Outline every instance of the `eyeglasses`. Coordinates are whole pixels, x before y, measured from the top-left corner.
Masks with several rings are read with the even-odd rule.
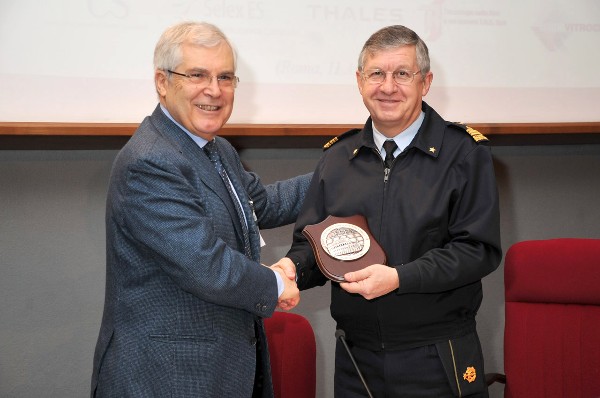
[[[187,78],[189,82],[194,84],[206,86],[212,82],[213,77],[215,77],[217,81],[218,86],[222,89],[231,88],[236,88],[239,82],[239,77],[236,76],[230,73],[226,73],[215,76],[209,74],[209,73],[200,71],[188,74],[179,73],[171,70],[167,70],[167,72],[173,74]]]
[[[396,84],[401,85],[406,85],[412,83],[416,74],[420,73],[420,71],[412,72],[404,70],[399,70],[391,72],[387,72],[377,69],[373,69],[362,72],[363,77],[369,84],[378,85],[382,84],[385,80],[388,74],[392,74],[393,79]]]

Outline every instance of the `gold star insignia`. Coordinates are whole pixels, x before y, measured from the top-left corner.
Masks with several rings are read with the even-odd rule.
[[[358,151],[358,149],[356,149],[353,151],[353,155],[356,155]]]
[[[436,152],[436,148],[434,147],[430,147],[429,150],[431,153],[435,153]]]

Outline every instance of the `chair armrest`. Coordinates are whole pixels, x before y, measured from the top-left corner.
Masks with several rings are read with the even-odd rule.
[[[495,382],[506,384],[506,377],[504,374],[498,373],[486,373],[485,376],[486,384],[489,386]]]

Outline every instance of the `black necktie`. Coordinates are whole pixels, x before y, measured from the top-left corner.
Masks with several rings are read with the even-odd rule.
[[[252,254],[250,245],[248,227],[243,210],[239,201],[240,200],[236,195],[232,184],[222,163],[220,155],[216,144],[214,140],[207,143],[203,148],[206,153],[213,164],[218,173],[221,177],[228,191],[236,209],[242,227],[244,242],[244,249],[247,257],[252,258]]]
[[[384,162],[387,169],[391,168],[392,163],[394,159],[394,152],[398,147],[394,140],[386,140],[383,145],[386,154]]]

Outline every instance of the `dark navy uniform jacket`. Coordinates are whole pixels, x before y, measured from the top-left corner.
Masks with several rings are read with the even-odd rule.
[[[413,141],[394,161],[386,181],[383,160],[374,144],[371,119],[362,128],[343,133],[324,153],[317,166],[294,232],[294,242],[288,255],[297,265],[299,289],[306,289],[323,284],[327,281],[316,265],[310,245],[302,233],[304,226],[322,221],[329,215],[341,217],[361,214],[366,217],[370,231],[385,251],[388,265],[397,269],[401,286],[395,291],[373,300],[366,300],[361,295],[348,293],[332,282],[331,313],[339,328],[345,331],[347,339],[356,345],[370,350],[411,348],[465,335],[475,330],[475,317],[482,300],[482,278],[496,269],[501,259],[498,195],[490,148],[482,143],[488,140],[476,131],[444,120],[427,104],[423,102],[424,121]]]

